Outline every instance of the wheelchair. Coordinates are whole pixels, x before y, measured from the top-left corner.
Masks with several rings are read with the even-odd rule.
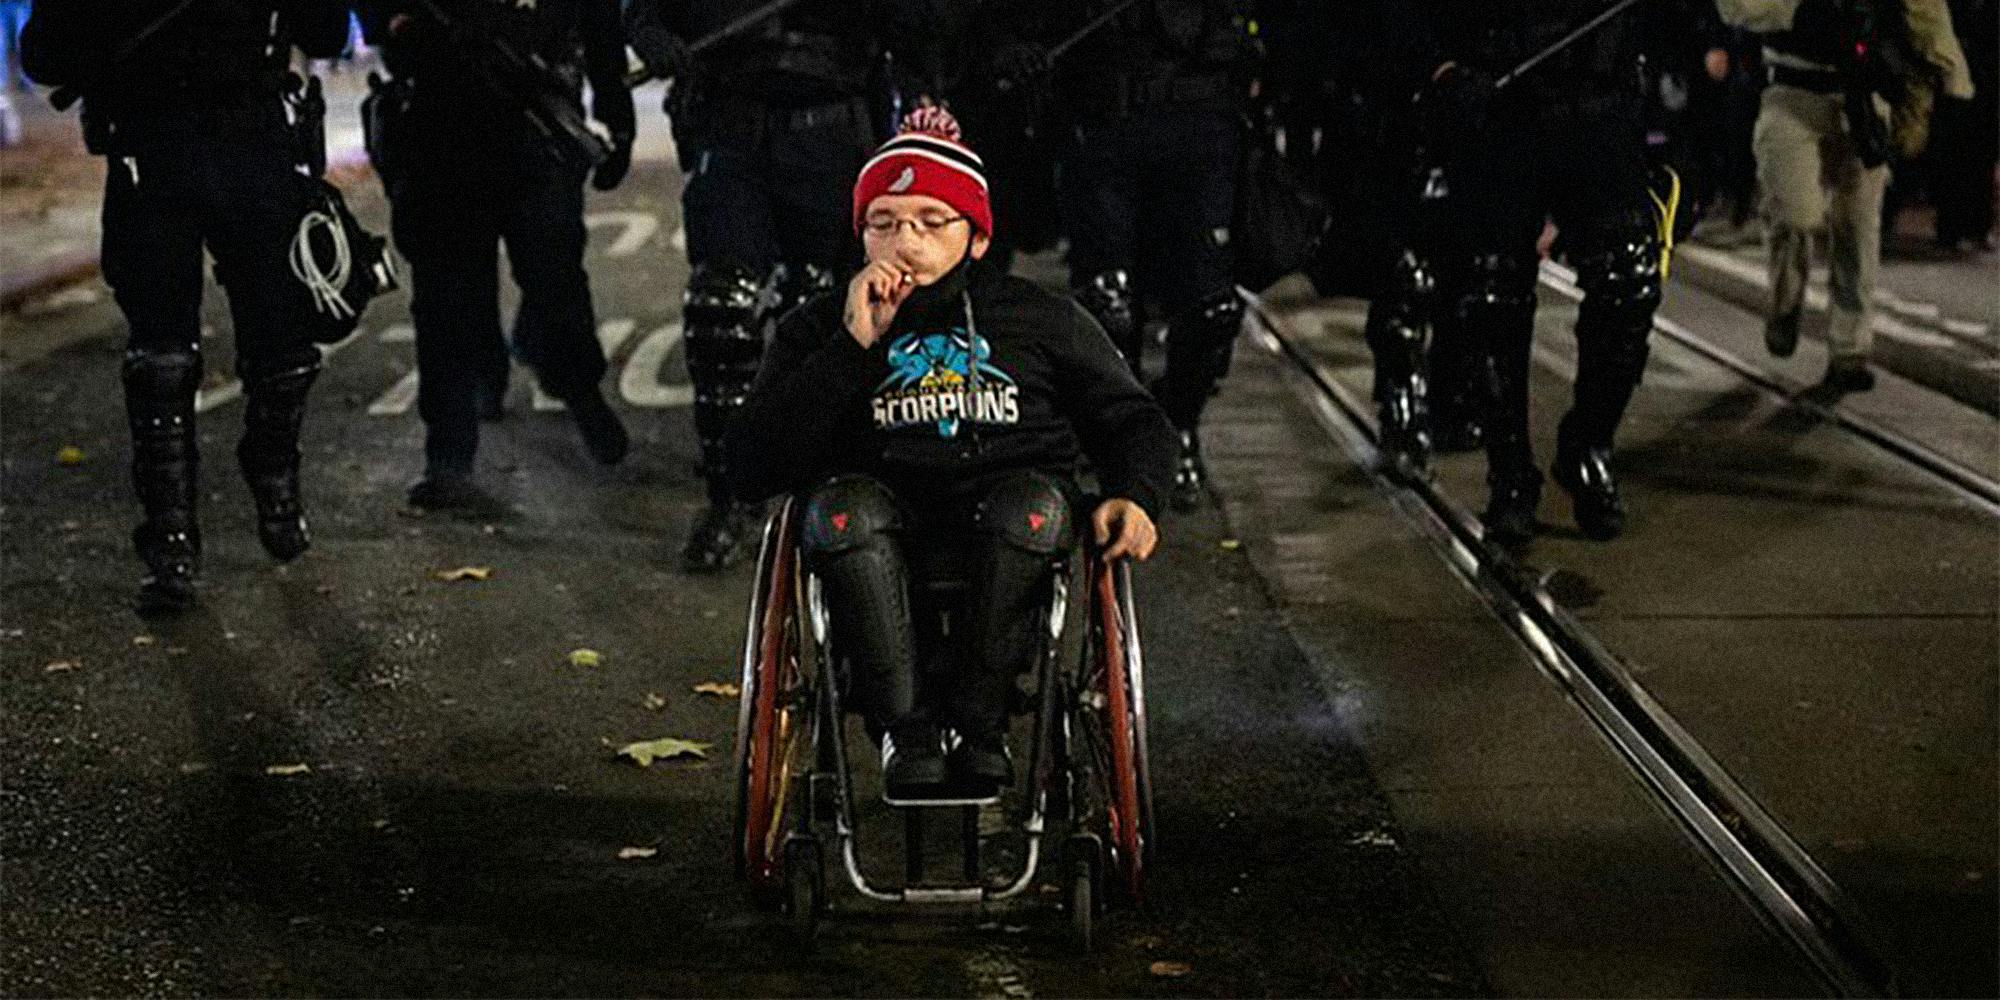
[[[801,941],[810,945],[828,908],[828,854],[860,897],[884,903],[980,905],[1024,895],[1050,867],[1063,894],[1071,941],[1084,952],[1092,949],[1098,922],[1114,902],[1142,906],[1154,827],[1148,766],[1142,657],[1129,564],[1083,555],[1081,573],[1087,614],[1077,655],[1063,656],[1077,552],[1063,558],[1049,578],[1047,600],[1038,613],[1046,641],[1024,683],[1017,682],[1013,716],[1033,716],[1026,779],[989,798],[881,799],[904,822],[901,882],[881,883],[863,865],[856,775],[848,753],[849,716],[843,705],[846,674],[820,583],[805,566],[799,537],[806,501],[793,496],[781,502],[764,527],[744,646],[734,774],[733,863],[759,907],[783,912]],[[963,597],[965,581],[936,577],[913,566],[913,615],[917,620],[920,655],[948,625],[953,599]],[[953,881],[933,881],[927,871],[925,823],[932,816],[957,819],[963,862]],[[988,873],[982,853],[988,842],[1004,838],[1016,857],[1005,873]],[[1049,842],[1058,829],[1065,839],[1053,866]],[[981,824],[982,810],[996,808],[1006,822]]]

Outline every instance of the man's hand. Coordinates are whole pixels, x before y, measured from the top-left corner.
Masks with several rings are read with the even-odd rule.
[[[1707,76],[1714,82],[1720,83],[1726,80],[1730,71],[1730,52],[1725,48],[1717,47],[1707,51],[1704,58],[1704,66]]]
[[[684,75],[694,59],[687,43],[654,20],[641,20],[631,20],[627,27],[628,46],[644,65],[645,76],[652,79],[674,79]]]
[[[1115,498],[1102,502],[1091,516],[1096,543],[1105,548],[1103,556],[1107,562],[1126,556],[1142,562],[1149,559],[1158,542],[1157,527],[1141,506],[1129,499]]]
[[[852,336],[864,349],[872,346],[888,328],[897,310],[917,286],[911,275],[888,264],[879,261],[869,263],[850,282],[845,310],[845,325]]]

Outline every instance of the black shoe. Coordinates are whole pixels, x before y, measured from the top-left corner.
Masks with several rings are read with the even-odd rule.
[[[892,727],[882,736],[881,749],[885,791],[890,798],[934,797],[945,782],[947,773],[941,738],[937,727],[928,723],[904,723]]]
[[[1831,390],[1839,392],[1858,392],[1872,390],[1876,385],[1876,378],[1869,369],[1865,358],[1836,358],[1831,364],[1821,384]]]
[[[1626,512],[1616,481],[1610,468],[1611,448],[1582,448],[1568,454],[1560,449],[1551,470],[1553,480],[1571,495],[1576,522],[1586,536],[1596,541],[1608,541],[1620,535],[1625,527]]]
[[[1779,358],[1789,357],[1795,352],[1799,337],[1802,315],[1799,310],[1775,315],[1767,319],[1764,334],[1765,345],[1770,354]]]
[[[682,555],[683,568],[690,573],[717,572],[736,562],[744,552],[751,535],[750,508],[745,505],[725,502],[711,505],[694,524]]]
[[[142,617],[169,617],[185,613],[193,607],[196,598],[195,585],[201,558],[201,541],[199,527],[192,519],[192,511],[184,515],[164,511],[139,525],[133,532],[133,544],[150,572],[141,582],[134,607]]]
[[[1180,433],[1180,449],[1176,469],[1171,503],[1174,509],[1185,512],[1196,509],[1202,503],[1206,478],[1205,464],[1201,454],[1199,439],[1195,431],[1185,430]]]
[[[1540,477],[1536,472],[1532,478],[1524,477],[1499,481],[1489,481],[1490,494],[1488,505],[1481,518],[1487,539],[1504,544],[1519,543],[1532,540],[1538,529],[1535,515],[1540,497]]]
[[[629,449],[629,436],[621,421],[597,389],[593,386],[589,391],[564,401],[592,457],[602,465],[615,465],[624,459]]]
[[[429,472],[409,487],[406,499],[410,506],[429,511],[489,511],[497,506],[491,497],[481,490],[468,473],[448,472]]]
[[[971,735],[953,732],[946,738],[951,747],[945,759],[952,783],[966,789],[973,797],[983,797],[1013,783],[1013,765],[1003,732],[994,732]]]

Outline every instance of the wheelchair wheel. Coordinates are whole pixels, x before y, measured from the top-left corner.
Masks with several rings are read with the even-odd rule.
[[[784,846],[795,776],[809,740],[810,703],[802,661],[805,642],[796,539],[796,504],[788,500],[767,524],[760,554],[744,649],[735,760],[737,778],[732,847],[736,870],[749,884],[754,900],[769,909],[781,903],[786,889]]]
[[[1154,830],[1146,738],[1142,659],[1131,592],[1129,564],[1107,567],[1092,559],[1090,635],[1077,703],[1083,745],[1077,751],[1093,755],[1093,775],[1101,802],[1101,822],[1115,883],[1134,904],[1143,904],[1146,864]]]

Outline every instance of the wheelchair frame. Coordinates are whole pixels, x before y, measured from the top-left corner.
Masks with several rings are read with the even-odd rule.
[[[1052,816],[1067,825],[1062,878],[1073,941],[1088,950],[1112,889],[1125,901],[1142,905],[1153,822],[1146,739],[1143,661],[1128,565],[1085,556],[1086,620],[1082,657],[1066,670],[1062,653],[1074,568],[1067,557],[1054,575],[1042,622],[1046,643],[1034,670],[1034,724],[1026,785],[1011,810],[1010,830],[1024,838],[1026,856],[1010,879],[988,882],[981,857],[980,809],[1002,799],[884,800],[904,816],[905,884],[886,888],[863,871],[841,693],[830,645],[832,622],[817,579],[803,568],[798,537],[805,502],[788,496],[765,524],[744,648],[735,762],[736,791],[731,855],[760,907],[784,910],[802,939],[810,942],[827,907],[824,844],[831,840],[849,884],[863,897],[885,903],[980,904],[1019,896],[1037,881]],[[926,880],[924,816],[947,808],[959,811],[964,860],[960,882],[939,885]]]

